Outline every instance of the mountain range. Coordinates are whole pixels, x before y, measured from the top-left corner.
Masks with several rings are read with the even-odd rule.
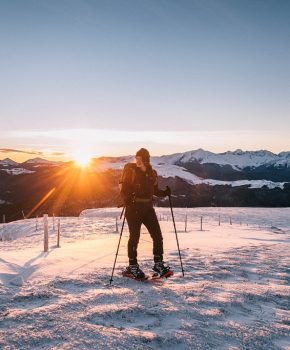
[[[265,150],[257,151],[244,151],[240,150],[216,153],[199,149],[182,153],[161,156],[151,157],[151,162],[159,176],[160,188],[167,185],[171,186],[175,206],[290,206],[290,152],[283,152],[276,154]],[[118,181],[124,164],[134,161],[134,156],[123,156],[121,157],[106,157],[94,158],[89,167],[85,169],[90,184],[85,184],[81,182],[83,171],[75,167],[72,162],[57,162],[39,158],[30,159],[22,163],[18,163],[8,158],[0,160],[0,215],[5,213],[12,220],[28,212],[31,216],[54,210],[55,214],[72,215],[88,207],[112,206],[120,204]],[[39,205],[42,200],[53,188],[53,194]],[[157,205],[168,205],[167,201],[158,200]],[[64,196],[63,192],[67,193],[66,198],[59,199]]]

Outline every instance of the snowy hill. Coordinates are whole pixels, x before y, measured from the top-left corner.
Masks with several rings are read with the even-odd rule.
[[[272,349],[287,350],[289,346],[290,327],[289,322],[289,252],[290,236],[289,209],[276,209],[208,208],[187,210],[188,218],[188,232],[184,232],[184,209],[175,210],[177,226],[185,277],[182,277],[172,221],[166,219],[170,212],[167,208],[159,208],[158,215],[164,237],[165,259],[175,271],[175,275],[167,280],[138,282],[126,279],[120,275],[122,268],[127,265],[127,252],[128,230],[126,226],[121,243],[112,285],[109,284],[119,236],[115,231],[115,219],[121,210],[114,209],[98,210],[91,214],[87,212],[80,218],[61,218],[61,248],[56,248],[56,232],[53,228],[52,218],[49,218],[49,252],[43,253],[43,233],[40,220],[37,232],[35,228],[35,219],[17,221],[0,227],[0,234],[5,240],[0,241],[0,348],[29,350],[44,349],[104,349],[137,350],[160,349],[188,350],[193,349]],[[142,227],[138,254],[140,266],[149,274],[152,267],[152,241],[146,229]],[[200,214],[204,217],[204,231],[200,231]],[[232,225],[228,224],[230,215],[233,219]],[[221,227],[217,224],[221,215]]]

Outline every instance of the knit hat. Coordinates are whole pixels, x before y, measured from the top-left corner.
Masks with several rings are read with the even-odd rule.
[[[143,162],[146,163],[150,163],[150,155],[148,150],[144,148],[142,148],[136,152],[136,156],[138,156],[142,157]]]

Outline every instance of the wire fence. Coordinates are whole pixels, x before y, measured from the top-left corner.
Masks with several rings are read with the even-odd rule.
[[[185,232],[200,231],[226,227],[238,228],[263,229],[270,230],[275,233],[286,233],[290,232],[290,208],[227,208],[220,210],[209,208],[185,209],[187,208],[175,208],[174,213],[178,233]],[[82,215],[78,217],[48,217],[48,233],[50,240],[59,244],[59,239],[63,242],[70,242],[79,239],[106,239],[109,234],[120,234],[122,220],[120,219],[121,209],[115,208],[107,208],[94,210],[95,214],[86,216]],[[11,241],[21,238],[25,239],[33,238],[32,244],[42,239],[41,236],[44,229],[43,219],[41,216],[29,219],[25,219],[25,226],[22,219],[14,222],[0,224],[0,241]],[[172,218],[169,208],[155,208],[158,220],[162,226],[164,222],[171,222]],[[124,232],[124,236],[128,235],[128,226],[125,221]]]

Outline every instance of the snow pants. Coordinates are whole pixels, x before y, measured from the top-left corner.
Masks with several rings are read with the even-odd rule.
[[[148,203],[135,203],[126,207],[126,214],[125,214],[129,229],[128,254],[129,260],[129,264],[137,264],[137,249],[140,237],[141,226],[143,223],[148,230],[151,237],[153,241],[153,253],[155,262],[163,260],[163,239],[160,227],[155,211],[151,202]]]

